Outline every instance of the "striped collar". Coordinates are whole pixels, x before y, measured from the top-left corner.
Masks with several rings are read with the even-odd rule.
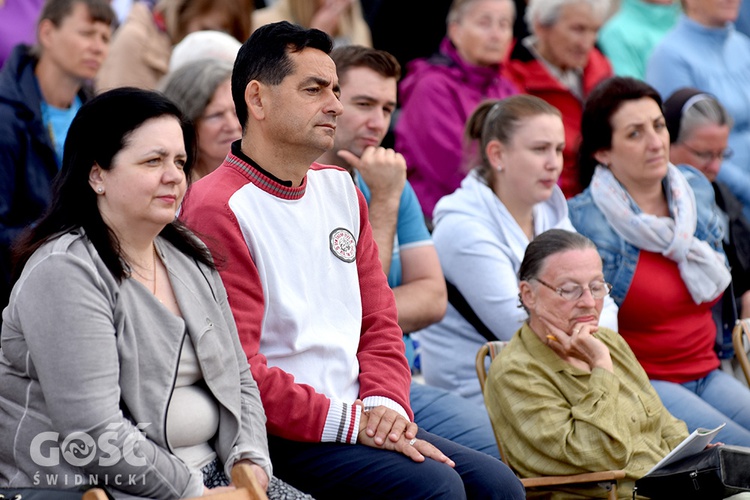
[[[253,160],[242,152],[240,148],[240,142],[239,140],[232,144],[231,151],[227,156],[224,163],[234,168],[244,175],[252,183],[264,191],[279,198],[289,200],[296,200],[300,199],[304,196],[307,185],[307,176],[304,177],[300,186],[293,187],[290,181],[284,181],[276,177],[261,167]]]

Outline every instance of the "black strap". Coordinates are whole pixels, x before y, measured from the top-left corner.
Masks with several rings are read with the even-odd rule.
[[[480,334],[488,341],[495,341],[499,340],[493,332],[483,323],[458,289],[458,288],[446,279],[446,284],[449,302],[476,330]]]

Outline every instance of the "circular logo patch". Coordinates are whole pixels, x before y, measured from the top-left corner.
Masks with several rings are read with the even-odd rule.
[[[335,256],[341,260],[348,263],[354,262],[356,255],[356,242],[351,232],[344,228],[336,228],[329,234],[329,243],[330,249]]]

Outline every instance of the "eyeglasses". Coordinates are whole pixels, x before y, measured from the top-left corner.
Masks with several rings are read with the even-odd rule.
[[[609,294],[612,288],[612,285],[604,281],[592,281],[587,288],[577,284],[571,284],[556,288],[542,280],[538,278],[532,278],[546,287],[552,290],[564,299],[568,301],[575,301],[581,298],[585,290],[588,289],[594,299],[602,299]]]
[[[722,161],[726,159],[730,159],[733,155],[733,151],[731,148],[727,148],[724,150],[719,152],[707,151],[700,151],[695,149],[684,143],[682,143],[682,146],[695,156],[701,160],[703,164],[707,164],[711,162],[715,159]]]

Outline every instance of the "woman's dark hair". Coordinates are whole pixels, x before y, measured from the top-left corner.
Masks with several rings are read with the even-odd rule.
[[[538,277],[542,269],[547,258],[555,254],[571,250],[581,250],[591,248],[596,250],[595,244],[589,239],[579,233],[560,229],[549,229],[534,238],[527,247],[519,271],[519,281],[528,281]]]
[[[658,92],[651,86],[640,80],[628,77],[612,77],[602,82],[591,92],[584,106],[581,125],[581,140],[578,153],[581,185],[585,188],[590,184],[595,168],[599,164],[594,155],[600,151],[611,149],[613,129],[611,122],[611,118],[625,102],[645,98],[652,98],[661,109],[662,100]]]
[[[95,164],[108,171],[113,167],[113,159],[127,144],[131,134],[148,120],[166,116],[174,117],[180,124],[188,157],[184,169],[188,178],[195,159],[195,135],[192,125],[185,119],[176,105],[157,92],[125,87],[103,93],[82,106],[72,123],[65,142],[62,169],[53,182],[51,204],[40,220],[23,234],[14,246],[14,262],[13,281],[17,280],[23,267],[33,253],[46,242],[78,228],[83,228],[105,264],[116,279],[123,279],[127,275],[117,237],[103,220],[97,206],[97,196],[89,183],[89,173]],[[212,267],[210,252],[177,220],[165,226],[160,235],[188,255]]]

